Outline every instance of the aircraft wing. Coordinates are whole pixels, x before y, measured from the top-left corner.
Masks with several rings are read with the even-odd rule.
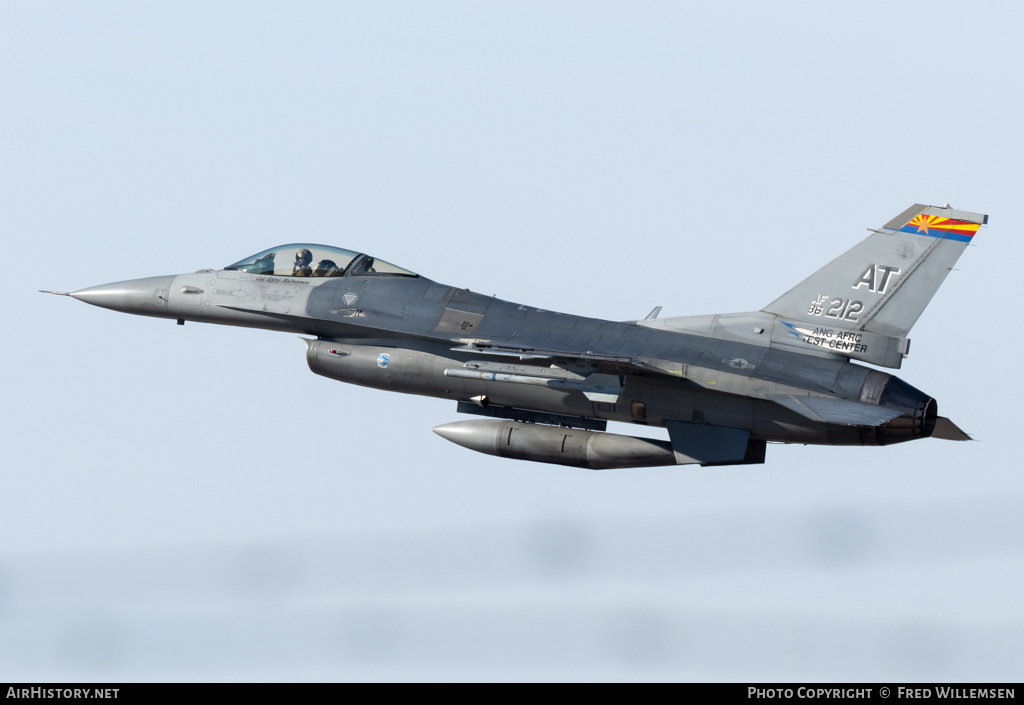
[[[878,405],[821,396],[786,394],[772,394],[767,399],[816,422],[855,426],[877,426],[885,423],[900,415],[902,411]],[[550,350],[489,343],[485,344],[469,344],[451,348],[456,351],[498,356],[510,356],[523,359],[575,360],[600,363],[606,369],[629,373],[643,372],[680,378],[682,373],[681,364],[678,370],[672,370],[673,363],[636,357],[617,356],[575,351]],[[941,419],[947,423],[936,427],[935,436],[955,440],[970,438],[946,419]],[[948,423],[948,435],[939,435],[941,430],[945,434]]]
[[[480,342],[453,346],[451,351],[499,357],[513,357],[524,360],[566,360],[599,363],[603,371],[629,374],[646,373],[670,376],[679,380],[683,365],[669,361],[649,360],[642,358],[578,351],[533,348],[505,342]],[[266,311],[256,311],[241,307],[223,306],[221,307],[309,326],[307,333],[325,338],[366,338],[375,337],[386,338],[398,335],[436,342],[458,342],[446,336],[408,332],[397,328],[389,328],[358,320],[333,320]]]

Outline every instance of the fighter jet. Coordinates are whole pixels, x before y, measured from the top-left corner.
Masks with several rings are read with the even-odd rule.
[[[697,464],[702,466],[764,463],[767,442],[838,445],[886,445],[930,437],[964,441],[971,438],[938,412],[935,399],[879,367],[898,369],[909,350],[909,331],[987,216],[950,208],[915,204],[789,291],[757,311],[658,319],[659,307],[641,321],[615,322],[544,310],[442,284],[370,255],[324,245],[297,243],[267,249],[219,270],[128,280],[60,294],[115,311],[177,320],[250,327],[305,335],[307,364],[314,373],[357,385],[456,401],[458,412],[485,417],[435,426],[439,436],[472,450],[501,457],[595,469]],[[668,441],[606,432],[608,420],[666,428]]]

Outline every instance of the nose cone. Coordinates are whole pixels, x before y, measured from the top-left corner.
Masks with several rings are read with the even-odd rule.
[[[168,315],[168,294],[176,275],[170,275],[129,280],[91,287],[70,293],[71,297],[93,305],[117,311],[139,315],[162,316]]]

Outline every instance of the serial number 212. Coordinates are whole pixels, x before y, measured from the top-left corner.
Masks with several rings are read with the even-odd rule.
[[[857,321],[859,315],[863,310],[863,302],[838,298],[831,298],[826,295],[822,295],[812,302],[807,312],[812,315],[852,321]]]

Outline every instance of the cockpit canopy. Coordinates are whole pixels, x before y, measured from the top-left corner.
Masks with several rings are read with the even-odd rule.
[[[297,243],[270,248],[224,268],[228,270],[285,277],[326,277],[386,275],[416,277],[414,273],[368,255],[326,245]]]

